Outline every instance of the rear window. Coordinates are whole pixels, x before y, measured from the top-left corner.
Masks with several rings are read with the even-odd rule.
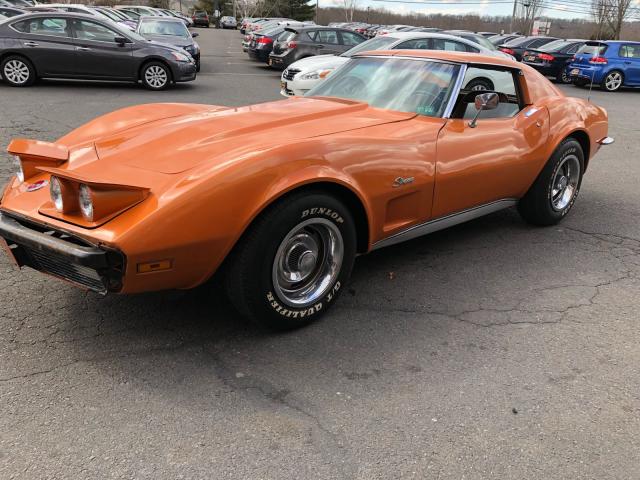
[[[608,47],[606,44],[586,44],[578,50],[577,54],[583,54],[587,55],[598,56],[603,55],[606,51]]]
[[[280,42],[287,42],[292,40],[296,37],[297,33],[296,32],[288,31],[285,30],[278,36],[277,41]]]
[[[573,43],[573,42],[562,40],[557,40],[549,43],[538,48],[542,51],[547,52],[556,52],[561,50]]]
[[[207,14],[206,12],[196,12],[195,15],[198,18],[206,18]]]

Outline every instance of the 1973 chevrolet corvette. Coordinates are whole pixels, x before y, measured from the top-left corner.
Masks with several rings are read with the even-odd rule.
[[[126,294],[167,289],[188,289],[203,284],[219,271],[233,304],[244,315],[268,327],[280,329],[299,327],[321,316],[335,302],[350,276],[355,256],[515,205],[527,223],[552,226],[571,210],[590,162],[601,146],[610,143],[606,110],[586,101],[567,97],[532,68],[510,60],[465,53],[399,50],[358,55],[304,97],[238,108],[185,104],[152,104],[127,108],[99,117],[52,143],[15,138],[7,148],[16,165],[16,174],[6,187],[0,206],[0,237],[17,265],[31,267],[94,291]],[[491,75],[495,91],[464,91],[470,79]]]

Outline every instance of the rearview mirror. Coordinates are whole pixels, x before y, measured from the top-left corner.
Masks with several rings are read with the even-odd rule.
[[[473,119],[469,124],[469,127],[475,128],[477,124],[477,120],[481,112],[485,110],[491,110],[496,109],[499,105],[499,96],[496,92],[480,93],[475,98],[475,107],[477,111]]]
[[[122,36],[117,36],[114,38],[114,42],[122,46],[126,44],[131,42],[126,38]]]
[[[192,38],[195,38],[199,36],[199,33],[197,32],[192,32],[191,34]]]

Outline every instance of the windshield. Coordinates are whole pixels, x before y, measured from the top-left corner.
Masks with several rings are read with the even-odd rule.
[[[342,98],[366,103],[372,107],[419,114],[434,117],[442,116],[457,76],[459,65],[414,59],[382,57],[378,58],[365,57],[353,59],[337,70],[325,80],[309,91],[305,96],[316,97],[324,96]]]
[[[142,20],[137,31],[144,36],[154,36],[158,35],[167,36],[176,36],[182,38],[189,38],[190,34],[183,21],[152,20]]]
[[[490,41],[487,38],[480,35],[474,35],[473,38],[469,38],[469,39],[490,50],[497,50],[497,47]]]
[[[397,41],[397,39],[392,37],[378,37],[366,41],[348,50],[339,56],[346,57],[350,57],[362,51],[366,51],[381,50],[393,43]]]

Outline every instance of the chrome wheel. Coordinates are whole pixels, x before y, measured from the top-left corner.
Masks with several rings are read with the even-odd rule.
[[[320,218],[313,218],[297,225],[288,233],[280,244],[275,256],[272,271],[272,279],[275,292],[281,300],[289,306],[303,308],[313,304],[326,294],[336,281],[340,273],[344,255],[344,244],[341,232],[333,222]]]
[[[4,77],[12,83],[19,85],[25,84],[29,80],[30,74],[29,68],[22,60],[14,59],[7,62],[4,67],[3,72]]]
[[[157,89],[162,88],[167,84],[168,80],[168,75],[165,69],[158,65],[150,65],[145,71],[145,80],[148,85],[152,87]]]
[[[616,90],[621,87],[623,80],[621,72],[611,72],[605,79],[605,85],[606,89],[612,91]]]
[[[577,156],[573,155],[567,155],[562,161],[558,167],[552,180],[551,189],[551,206],[556,211],[562,211],[571,203],[577,191],[581,172],[580,162]]]

